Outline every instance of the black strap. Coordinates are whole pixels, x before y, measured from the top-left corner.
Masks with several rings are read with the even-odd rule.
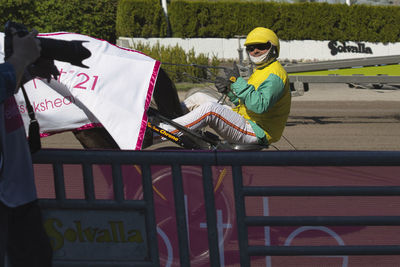
[[[35,112],[34,114],[33,108],[30,102],[24,87],[21,84],[21,87],[24,97],[26,104],[26,105],[30,119],[28,139],[30,150],[32,154],[36,152],[41,149],[40,132],[40,128],[38,122],[35,117]]]

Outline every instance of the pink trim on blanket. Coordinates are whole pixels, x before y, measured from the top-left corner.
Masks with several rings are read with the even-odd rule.
[[[141,125],[135,150],[141,150],[145,133],[147,126],[147,119],[148,121],[147,114],[147,110],[151,102],[152,94],[153,96],[154,89],[158,74],[161,63],[158,61],[156,61],[153,69],[153,73],[149,83],[149,87],[147,93],[143,115]]]
[[[154,66],[153,71],[149,85],[145,102],[145,106],[144,108],[145,112],[143,114],[141,125],[135,150],[139,150],[141,149],[147,124],[147,114],[146,112],[150,104],[156,80],[157,80],[158,73],[161,63],[158,61],[156,61]],[[41,33],[37,36],[52,36],[69,34],[73,34],[80,35],[92,38],[97,40],[104,41],[122,50],[128,51],[141,54],[150,57],[144,53],[140,51],[135,50],[118,46],[109,42],[105,40],[85,35],[77,33],[63,32],[58,32],[56,33]],[[104,127],[100,124],[96,124],[92,123],[93,124],[88,124],[74,130],[75,131],[84,130],[97,127]],[[39,136],[44,137],[59,133],[71,130],[66,130],[62,131],[47,133],[43,133]]]
[[[87,124],[75,129],[66,130],[58,131],[54,131],[50,132],[42,133],[40,135],[41,138],[51,136],[51,135],[60,133],[70,131],[78,131],[90,129],[95,128],[99,128],[103,127],[101,123],[91,123]]]

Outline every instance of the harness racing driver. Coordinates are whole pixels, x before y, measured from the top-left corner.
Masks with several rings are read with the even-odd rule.
[[[226,78],[218,77],[215,85],[219,92],[226,94],[235,106],[233,108],[217,103],[217,99],[202,97],[208,101],[201,100],[199,106],[199,95],[195,94],[185,100],[184,104],[197,103],[195,108],[188,106],[190,112],[173,120],[181,125],[194,130],[209,126],[218,134],[230,143],[243,144],[256,144],[267,145],[278,141],[282,135],[290,111],[291,97],[288,75],[282,66],[277,60],[280,50],[279,38],[272,30],[262,27],[257,27],[248,34],[244,44],[250,59],[255,66],[254,71],[247,81],[239,75],[239,68],[228,69]],[[170,125],[161,123],[161,127],[175,134],[182,134],[177,129]]]

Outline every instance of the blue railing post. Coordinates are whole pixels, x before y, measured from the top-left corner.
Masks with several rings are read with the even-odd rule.
[[[218,236],[216,222],[216,212],[214,196],[214,189],[211,168],[211,166],[207,165],[203,165],[203,182],[204,194],[206,210],[206,216],[208,236],[208,240],[210,257],[210,266],[215,267],[220,267],[220,258],[219,245],[218,247],[219,242],[223,242],[222,240],[218,240]],[[223,251],[220,253],[224,253]]]

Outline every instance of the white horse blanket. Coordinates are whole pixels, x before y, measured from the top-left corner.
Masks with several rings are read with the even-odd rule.
[[[111,44],[106,41],[79,34],[61,32],[57,33],[40,34],[39,37],[67,40],[84,40],[83,46],[90,50],[91,56],[82,62],[90,68],[77,67],[66,62],[54,61],[61,75],[55,80],[51,80],[49,84],[46,80],[34,79],[24,85],[39,123],[42,137],[65,131],[85,129],[102,126],[109,132],[121,149],[141,149],[147,122],[146,111],[150,103],[159,69],[161,63],[140,52],[119,47]],[[21,89],[16,96],[19,109],[24,121],[26,130],[28,129],[29,119],[24,98]],[[4,53],[4,34],[0,32],[0,52]],[[0,58],[5,58],[3,53]]]

